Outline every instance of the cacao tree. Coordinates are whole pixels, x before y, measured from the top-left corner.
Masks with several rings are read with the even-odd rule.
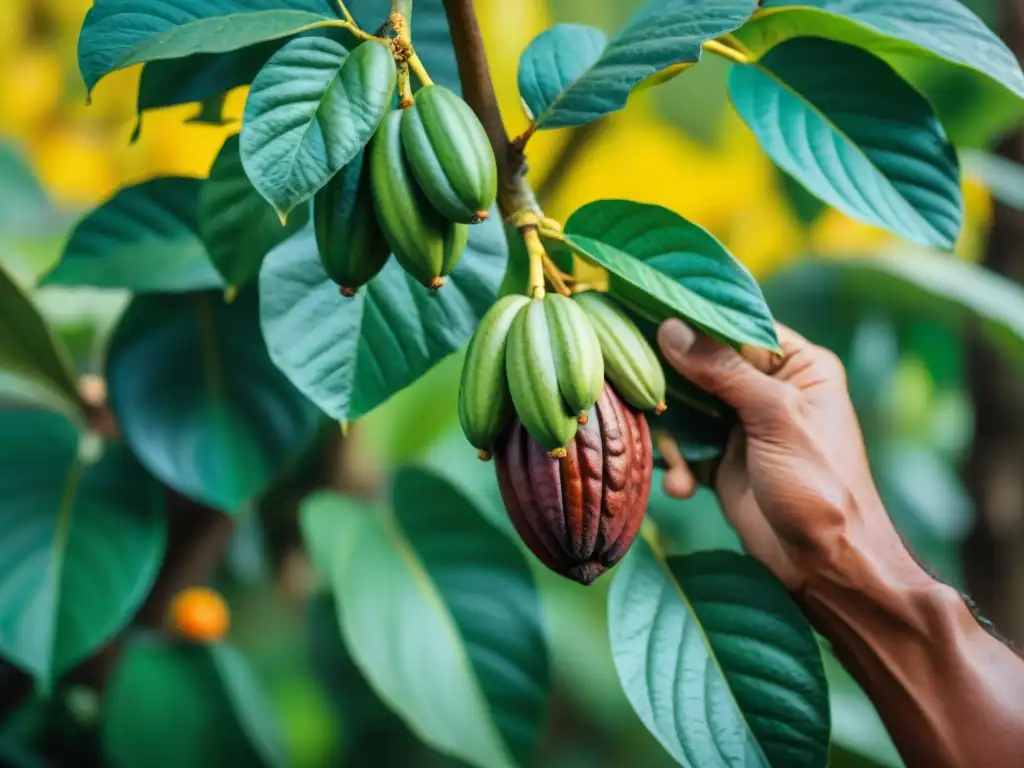
[[[87,90],[118,70],[140,65],[139,110],[199,101],[215,119],[229,89],[249,86],[241,129],[225,142],[207,178],[161,177],[122,189],[76,224],[59,260],[39,285],[120,289],[132,297],[105,344],[102,386],[78,378],[64,343],[16,279],[0,268],[0,473],[0,670],[28,686],[10,686],[11,709],[78,690],[96,732],[102,765],[287,765],[290,759],[248,659],[224,639],[230,619],[219,595],[195,588],[227,557],[226,546],[287,488],[301,488],[298,534],[318,588],[304,620],[329,632],[332,647],[309,649],[319,675],[342,677],[355,729],[386,721],[433,760],[482,766],[533,765],[551,708],[550,633],[537,584],[552,577],[585,585],[607,582],[607,650],[628,703],[670,760],[685,766],[825,766],[832,737],[827,668],[834,663],[783,586],[740,551],[682,549],[666,531],[686,507],[646,514],[662,468],[680,454],[697,467],[712,468],[736,419],[727,406],[667,368],[653,339],[659,322],[678,317],[737,349],[767,371],[782,361],[774,317],[875,302],[929,304],[929,317],[950,325],[977,321],[1015,364],[1024,359],[1024,291],[951,253],[965,222],[958,142],[965,134],[938,76],[957,77],[1021,110],[1024,76],[1015,57],[959,0],[647,0],[614,35],[581,24],[560,24],[536,36],[518,62],[518,89],[530,128],[510,137],[500,117],[473,0],[96,0],[81,29],[77,59]],[[660,87],[712,57],[729,61],[728,97],[763,149],[804,195],[905,240],[908,248],[883,258],[812,260],[762,286],[714,234],[667,208],[630,199],[592,200],[562,222],[546,215],[526,178],[531,142],[540,132],[584,127],[629,107],[631,93]],[[462,438],[365,486],[356,480],[349,429],[451,360],[460,366],[458,412]],[[0,730],[1,759],[22,761],[18,738]],[[686,168],[664,168],[685,185]]]

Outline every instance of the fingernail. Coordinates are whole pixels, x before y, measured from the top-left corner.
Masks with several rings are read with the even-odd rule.
[[[658,340],[663,352],[667,355],[671,354],[684,357],[690,350],[696,341],[696,333],[692,328],[679,319],[673,318],[663,322],[659,329]]]

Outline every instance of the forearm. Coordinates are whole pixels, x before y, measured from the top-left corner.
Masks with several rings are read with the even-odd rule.
[[[983,630],[955,590],[932,579],[915,563],[894,534],[884,552],[869,551],[855,535],[839,540],[828,564],[797,596],[817,629],[831,641],[841,661],[860,682],[876,706],[908,767],[993,768],[1020,764],[1024,757],[1024,663],[1011,649]],[[873,529],[871,538],[877,541],[879,531]]]

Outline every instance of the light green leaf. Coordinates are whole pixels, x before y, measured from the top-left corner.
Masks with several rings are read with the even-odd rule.
[[[31,392],[36,402],[53,404],[73,417],[81,417],[83,406],[76,384],[74,366],[67,348],[30,299],[1,265],[0,268],[0,396]]]
[[[669,317],[681,316],[707,332],[738,344],[748,344],[771,349],[779,348],[773,321],[759,287],[747,269],[704,229],[665,208],[623,200],[605,200],[588,204],[571,215],[565,230],[569,244],[585,259],[606,269],[610,274],[610,292],[651,321],[659,322]]]
[[[267,256],[260,274],[261,323],[271,358],[296,386],[331,417],[341,421],[355,420],[403,389],[469,340],[483,314],[492,305],[505,268],[507,248],[499,215],[494,210],[486,222],[471,227],[468,248],[444,287],[433,296],[392,259],[379,274],[353,298],[344,298],[322,268],[311,227],[274,250]]]
[[[129,622],[153,583],[163,556],[167,531],[162,492],[122,445],[108,445],[100,462],[87,468],[78,457],[79,435],[74,426],[58,414],[42,411],[0,411],[0,527],[4,532],[0,547],[0,654],[34,677],[43,688],[49,688],[54,679],[95,652]]]
[[[394,518],[383,519],[355,503],[334,495],[320,495],[306,502],[302,515],[303,533],[319,570],[326,576],[335,594],[343,638],[357,665],[379,694],[428,745],[478,766],[532,765],[545,714],[550,676],[538,595],[525,557],[505,536],[480,517],[473,505],[445,480],[419,469],[404,469],[397,476],[392,495]]]
[[[696,768],[711,766],[816,768],[827,763],[830,723],[827,690],[821,656],[813,631],[783,586],[752,558],[730,552],[707,552],[659,561],[645,542],[639,542],[619,567],[609,595],[609,622],[614,660],[625,691],[641,720],[679,764]]]
[[[109,684],[101,727],[101,740],[104,757],[113,768],[221,768],[234,765],[258,768],[283,768],[288,762],[284,753],[280,731],[271,714],[268,703],[245,657],[228,644],[205,645],[170,642],[145,635],[135,635],[128,640]]]
[[[753,67],[734,67],[730,79],[730,91],[734,105],[772,159],[816,195],[849,216],[882,227],[922,245],[951,248],[958,236],[964,217],[957,158],[928,102],[883,61],[857,48],[825,39],[794,39],[772,49]]]
[[[252,84],[245,111],[241,140],[242,163],[253,184],[282,217],[317,192],[366,145],[391,105],[397,71],[391,50],[375,42],[364,42],[348,53],[342,44],[323,37],[303,37],[290,41],[272,56]]]
[[[97,0],[85,18],[78,45],[79,66],[87,88],[90,92],[98,81],[110,72],[142,62],[180,58],[199,53],[216,53],[233,51],[266,41],[291,35],[303,30],[337,22],[328,0],[288,0],[289,9],[283,9],[280,0],[165,0],[155,3],[132,0]]]
[[[177,292],[219,287],[222,283],[198,234],[198,197],[201,181],[188,178],[162,178],[122,190],[79,223],[73,232],[56,267],[40,281],[42,285],[66,285],[108,288],[125,288],[138,292]]]
[[[217,294],[138,296],[125,312],[111,338],[107,366],[111,405],[126,439],[140,460],[160,479],[183,494],[231,514],[263,492],[314,437],[320,422],[319,412],[272,365],[258,331],[258,300],[254,290],[243,292],[235,302],[226,305]]]
[[[756,0],[648,0],[622,29],[605,45],[605,36],[597,30],[579,25],[560,25],[542,33],[527,48],[520,62],[518,82],[522,97],[539,129],[565,127],[585,124],[625,107],[629,94],[644,79],[671,66],[699,61],[702,43],[736,29],[748,19],[757,7]]]
[[[199,231],[212,261],[228,285],[237,289],[256,276],[264,258],[268,252],[304,227],[309,219],[308,209],[302,206],[289,217],[287,224],[283,226],[274,210],[253,186],[243,169],[239,148],[239,137],[235,135],[227,139],[212,167],[209,179],[204,182],[199,194]]]
[[[965,173],[977,176],[988,189],[994,198],[1003,204],[1018,211],[1024,212],[1024,166],[1001,156],[981,151],[965,151],[961,157]]]

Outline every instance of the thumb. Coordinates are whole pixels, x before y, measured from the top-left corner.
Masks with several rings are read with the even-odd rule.
[[[718,397],[736,410],[744,420],[776,411],[775,407],[785,395],[782,390],[786,388],[784,384],[760,371],[733,349],[709,336],[698,332],[678,319],[669,319],[661,325],[658,335],[659,345],[667,362],[684,377],[703,389]]]

